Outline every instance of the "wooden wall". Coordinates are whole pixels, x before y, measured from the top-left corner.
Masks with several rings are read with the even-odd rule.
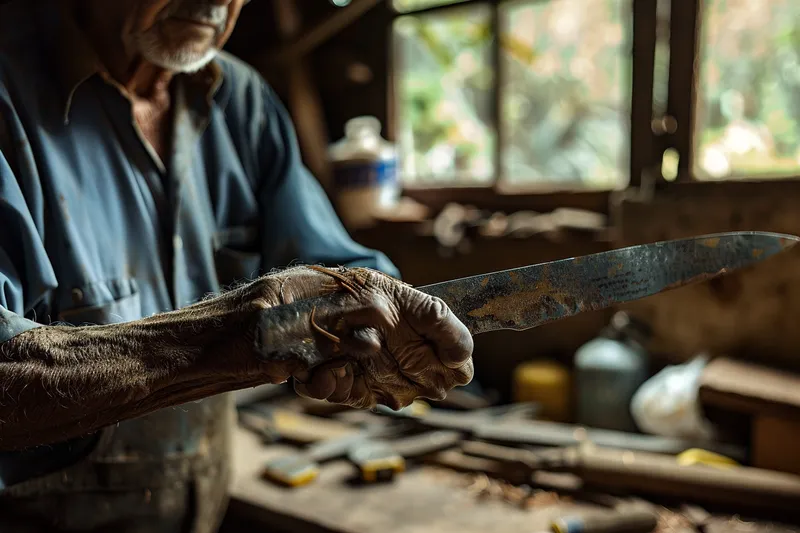
[[[800,248],[753,267],[711,282],[666,293],[626,306],[633,313],[651,321],[656,332],[655,346],[678,359],[683,359],[705,349],[714,354],[735,354],[800,370]],[[765,230],[800,235],[800,182],[777,181],[756,183],[687,184],[659,192],[651,202],[624,201],[617,205],[614,213],[617,232],[614,247],[733,230]]]

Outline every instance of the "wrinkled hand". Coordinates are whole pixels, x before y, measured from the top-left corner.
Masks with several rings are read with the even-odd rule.
[[[362,408],[381,403],[397,410],[417,398],[442,399],[451,388],[470,383],[473,375],[472,353],[473,343],[470,333],[441,300],[423,293],[382,273],[368,269],[325,269],[317,267],[296,267],[274,276],[274,299],[278,305],[262,311],[256,336],[256,352],[266,362],[300,362],[294,366],[295,391],[304,396]]]

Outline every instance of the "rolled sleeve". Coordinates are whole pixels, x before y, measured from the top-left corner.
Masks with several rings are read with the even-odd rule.
[[[259,195],[262,223],[262,249],[265,250],[263,267],[267,270],[296,262],[369,267],[399,278],[399,271],[383,253],[361,246],[352,239],[342,224],[323,189],[302,162],[295,132],[287,112],[270,88],[264,87],[264,101],[266,108],[265,123],[260,150],[266,175]]]
[[[41,325],[18,315],[0,306],[0,344],[7,341],[24,332],[40,326]]]

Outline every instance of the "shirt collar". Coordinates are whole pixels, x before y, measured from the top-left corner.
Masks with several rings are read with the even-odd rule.
[[[115,83],[106,75],[106,71],[86,36],[76,23],[72,12],[64,7],[61,18],[63,20],[56,31],[51,58],[55,58],[62,92],[63,116],[64,123],[68,124],[74,94],[82,84],[98,73],[109,83]],[[215,60],[197,73],[184,75],[188,82],[186,86],[196,94],[201,95],[205,92],[206,109],[197,111],[207,114],[213,98],[217,92],[223,80],[222,70]]]

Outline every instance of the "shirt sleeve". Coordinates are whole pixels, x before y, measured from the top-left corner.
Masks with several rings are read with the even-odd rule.
[[[9,153],[13,146],[28,147],[26,142],[16,142],[18,137],[13,134],[14,122],[8,117],[13,117],[0,84],[0,344],[23,332],[41,325],[24,317],[33,313],[34,306],[56,284],[55,275],[44,248],[42,236],[38,231],[28,201],[42,205],[40,190],[33,175],[17,176],[10,163],[12,155],[17,162],[22,158],[30,158],[30,154],[22,149],[13,154]],[[35,168],[30,160],[29,168]]]
[[[266,105],[265,123],[261,145],[262,168],[267,171],[259,196],[262,224],[262,246],[265,271],[299,261],[306,264],[319,264],[369,267],[399,278],[398,270],[383,253],[362,246],[353,241],[335,212],[322,187],[303,164],[294,129],[287,111],[269,88],[265,87],[264,101]]]

